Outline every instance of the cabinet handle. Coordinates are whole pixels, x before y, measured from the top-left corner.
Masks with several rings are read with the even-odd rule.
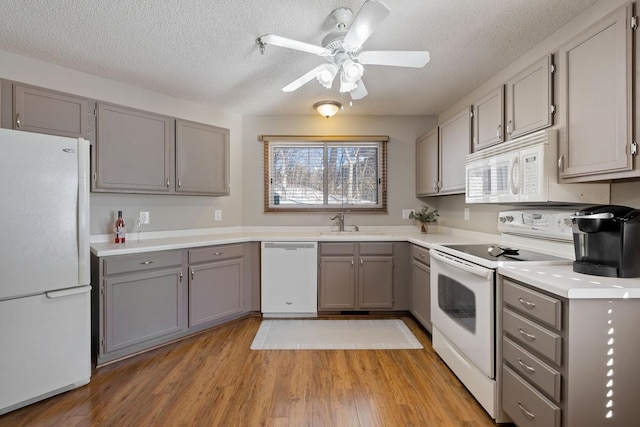
[[[535,414],[534,414],[527,410],[522,406],[520,402],[518,402],[518,406],[523,413],[527,416],[532,419],[535,419]]]
[[[166,187],[169,188],[170,184],[170,180],[168,176],[166,179]]]
[[[518,328],[518,330],[522,336],[531,341],[535,340],[535,335],[531,334],[526,332],[520,328]]]
[[[433,187],[434,191],[438,191],[438,182],[436,182],[438,181],[434,182],[434,186]]]
[[[496,133],[498,138],[501,139],[501,124],[498,124]]]
[[[360,259],[360,264],[363,265],[363,261],[364,260]]]
[[[224,254],[224,252],[218,252],[214,253],[215,256],[219,256]]]
[[[558,168],[560,172],[563,172],[564,170],[564,155],[561,155],[558,160]]]
[[[535,308],[536,306],[536,304],[525,300],[519,297],[518,298],[519,302],[525,306],[525,307],[530,308]]]
[[[354,266],[354,261],[352,258],[351,263],[351,265]]]
[[[517,360],[520,365],[521,366],[530,372],[533,373],[535,372],[535,369],[532,367],[528,365],[519,358]]]
[[[425,256],[425,254],[423,253],[421,253],[419,254],[420,258],[424,258]]]
[[[183,273],[181,270],[179,276],[180,282],[184,281],[183,280]]]
[[[148,265],[153,264],[153,261],[143,261],[145,262],[140,262],[140,265]]]
[[[507,126],[507,134],[510,135],[512,134],[512,127],[511,129],[512,120],[509,120]]]
[[[190,269],[190,272],[191,280],[195,279],[194,278],[194,269],[192,269],[194,268]]]
[[[442,182],[440,181],[438,181],[438,189],[441,189],[442,187]]]
[[[181,180],[178,180],[178,188],[182,187],[181,186]]]
[[[21,120],[20,115],[18,112],[16,115],[16,128],[18,128],[18,130],[21,126]]]

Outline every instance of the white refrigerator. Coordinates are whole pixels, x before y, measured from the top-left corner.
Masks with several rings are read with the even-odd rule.
[[[89,145],[86,140],[60,137],[34,133],[0,129],[0,221],[2,225],[0,233],[0,415],[29,404],[88,383],[91,373],[90,325],[89,194]]]

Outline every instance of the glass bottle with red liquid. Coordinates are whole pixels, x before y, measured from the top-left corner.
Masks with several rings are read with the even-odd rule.
[[[122,216],[122,211],[118,211],[118,216],[116,220],[114,228],[115,234],[115,244],[125,243],[126,237],[125,222]]]

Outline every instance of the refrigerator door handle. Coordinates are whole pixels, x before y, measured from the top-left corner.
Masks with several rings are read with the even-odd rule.
[[[47,298],[53,299],[60,298],[84,293],[89,292],[92,286],[88,285],[79,287],[47,292],[46,293]]]
[[[79,137],[78,142],[78,210],[77,214],[78,218],[78,283],[82,285],[90,283],[90,260],[89,262],[90,246],[89,197],[89,142]]]

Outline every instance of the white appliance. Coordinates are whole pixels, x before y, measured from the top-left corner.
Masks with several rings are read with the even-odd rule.
[[[318,263],[317,252],[317,242],[262,242],[261,247],[261,310],[264,317],[317,317],[317,267]]]
[[[545,202],[599,204],[609,204],[610,188],[609,184],[595,183],[582,183],[560,184],[558,180],[558,169],[561,165],[558,159],[558,146],[557,129],[546,129],[477,152],[466,156],[466,203],[536,203]]]
[[[88,383],[91,373],[90,330],[89,196],[89,144],[86,140],[0,129],[0,216],[4,225],[0,245],[0,414],[4,413]]]
[[[501,349],[500,330],[496,315],[497,301],[501,301],[500,290],[496,289],[496,269],[500,266],[526,263],[533,264],[572,264],[573,246],[570,216],[574,211],[538,211],[509,211],[500,213],[498,219],[498,229],[503,233],[500,242],[488,242],[484,244],[466,244],[436,245],[431,250],[431,301],[432,343],[434,349],[484,408],[498,422],[507,422],[501,411],[496,383],[496,357]]]

